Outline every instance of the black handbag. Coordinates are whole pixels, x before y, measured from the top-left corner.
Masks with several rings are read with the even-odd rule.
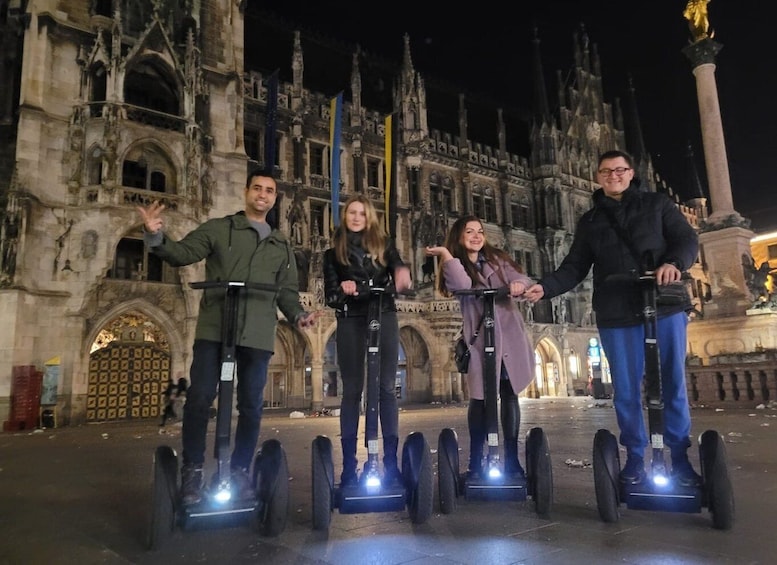
[[[454,349],[454,358],[457,369],[461,373],[468,373],[469,363],[471,355],[470,352],[470,348],[474,343],[479,333],[483,320],[482,316],[481,319],[469,343],[465,340],[463,334],[457,339]]]

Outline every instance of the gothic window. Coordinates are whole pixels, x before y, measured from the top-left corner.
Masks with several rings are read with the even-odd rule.
[[[89,98],[90,102],[104,102],[107,97],[107,74],[105,66],[100,62],[92,67],[89,78],[90,82],[90,91]],[[91,105],[91,115],[95,117],[102,115],[102,105]]]
[[[531,214],[531,210],[529,204],[528,198],[525,196],[520,199],[519,208],[520,224],[514,226],[527,231],[531,231],[533,228],[533,224]]]
[[[122,186],[164,193],[166,190],[166,179],[165,175],[162,171],[154,170],[149,170],[145,163],[133,161],[125,160],[122,167]]]
[[[407,113],[406,121],[406,125],[408,129],[413,130],[419,128],[418,122],[417,115],[415,108],[411,108]]]
[[[521,213],[522,209],[519,202],[514,196],[510,203],[511,225],[516,228],[521,227]]]
[[[323,145],[311,144],[310,147],[310,174],[312,175],[325,176],[326,166],[325,168],[326,158],[326,149]]]
[[[445,211],[443,204],[443,196],[441,188],[439,184],[439,176],[435,173],[430,176],[429,180],[430,196],[431,201],[430,205],[432,212],[441,212]]]
[[[88,185],[98,185],[102,183],[102,150],[98,147],[94,147],[90,152],[88,156]]]
[[[128,235],[120,240],[116,248],[113,264],[108,274],[108,278],[120,280],[137,280],[174,283],[176,278],[173,268],[163,264],[162,260],[153,253],[149,253],[143,242],[142,236],[139,232]]]
[[[152,171],[150,174],[150,178],[149,187],[151,191],[160,192],[165,192],[166,185],[165,174],[159,171]]]
[[[134,146],[127,153],[122,163],[122,186],[132,188],[164,193],[168,192],[172,193],[176,192],[176,172],[174,167],[160,147],[147,143]]]
[[[124,99],[126,103],[136,106],[153,110],[167,114],[176,116],[180,115],[179,90],[177,83],[168,70],[158,63],[149,58],[133,66],[128,72],[125,81]]]
[[[484,219],[484,210],[483,195],[482,188],[478,186],[475,186],[472,192],[472,198],[473,206],[472,210],[474,215],[479,218]]]
[[[497,223],[497,211],[496,202],[494,196],[494,189],[490,187],[484,190],[483,197],[484,218],[486,222],[493,223]]]
[[[127,187],[143,189],[147,189],[146,181],[148,172],[146,167],[142,164],[138,162],[125,160],[123,164],[122,171],[122,185]]]
[[[381,164],[379,160],[375,159],[367,158],[367,186],[369,187],[380,188],[380,176]]]
[[[325,232],[326,204],[322,202],[313,201],[310,206],[311,212],[311,235],[324,237]]]
[[[447,176],[443,178],[442,185],[442,210],[449,213],[454,211],[453,204],[453,191],[454,185],[453,180]]]

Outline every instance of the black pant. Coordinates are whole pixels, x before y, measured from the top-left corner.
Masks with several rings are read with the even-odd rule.
[[[337,325],[337,348],[338,362],[343,383],[343,393],[340,417],[341,438],[346,439],[355,439],[358,434],[358,425],[360,413],[360,406],[365,380],[366,352],[368,330],[366,316],[339,318]],[[399,332],[396,312],[383,312],[381,322],[380,348],[379,411],[380,426],[384,438],[398,435],[398,409],[395,388],[399,346]],[[377,437],[377,430],[367,430],[367,436]]]

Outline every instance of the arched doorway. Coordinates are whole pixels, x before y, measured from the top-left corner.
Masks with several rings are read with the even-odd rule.
[[[157,417],[161,414],[162,394],[170,377],[170,360],[169,345],[161,329],[143,314],[136,312],[126,312],[107,323],[100,332],[92,345],[90,354],[86,417],[87,421],[109,421]]]
[[[525,391],[526,396],[537,398],[544,396],[555,396],[566,395],[566,375],[562,363],[562,357],[555,343],[544,337],[535,348],[535,380]]]

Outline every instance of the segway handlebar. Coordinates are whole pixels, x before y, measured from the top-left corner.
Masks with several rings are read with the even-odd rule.
[[[365,283],[361,284],[357,284],[357,292],[360,294],[383,294],[388,295],[412,297],[416,296],[416,291],[412,288],[399,291],[396,288],[394,282],[390,282],[385,285],[372,285]]]
[[[466,295],[471,296],[477,296],[482,297],[492,295],[496,298],[502,298],[510,296],[510,288],[506,286],[502,287],[496,288],[472,288],[453,291],[453,295],[464,296]]]
[[[232,288],[246,288],[256,290],[261,290],[269,292],[277,292],[279,288],[275,285],[248,281],[200,281],[190,283],[190,287],[194,289],[204,289],[221,288],[225,289]]]
[[[655,271],[646,271],[642,274],[639,274],[635,271],[627,273],[617,273],[605,276],[604,278],[604,282],[609,283],[648,283],[651,281],[656,281],[656,275]],[[693,279],[688,272],[682,272],[681,280],[677,282]]]

